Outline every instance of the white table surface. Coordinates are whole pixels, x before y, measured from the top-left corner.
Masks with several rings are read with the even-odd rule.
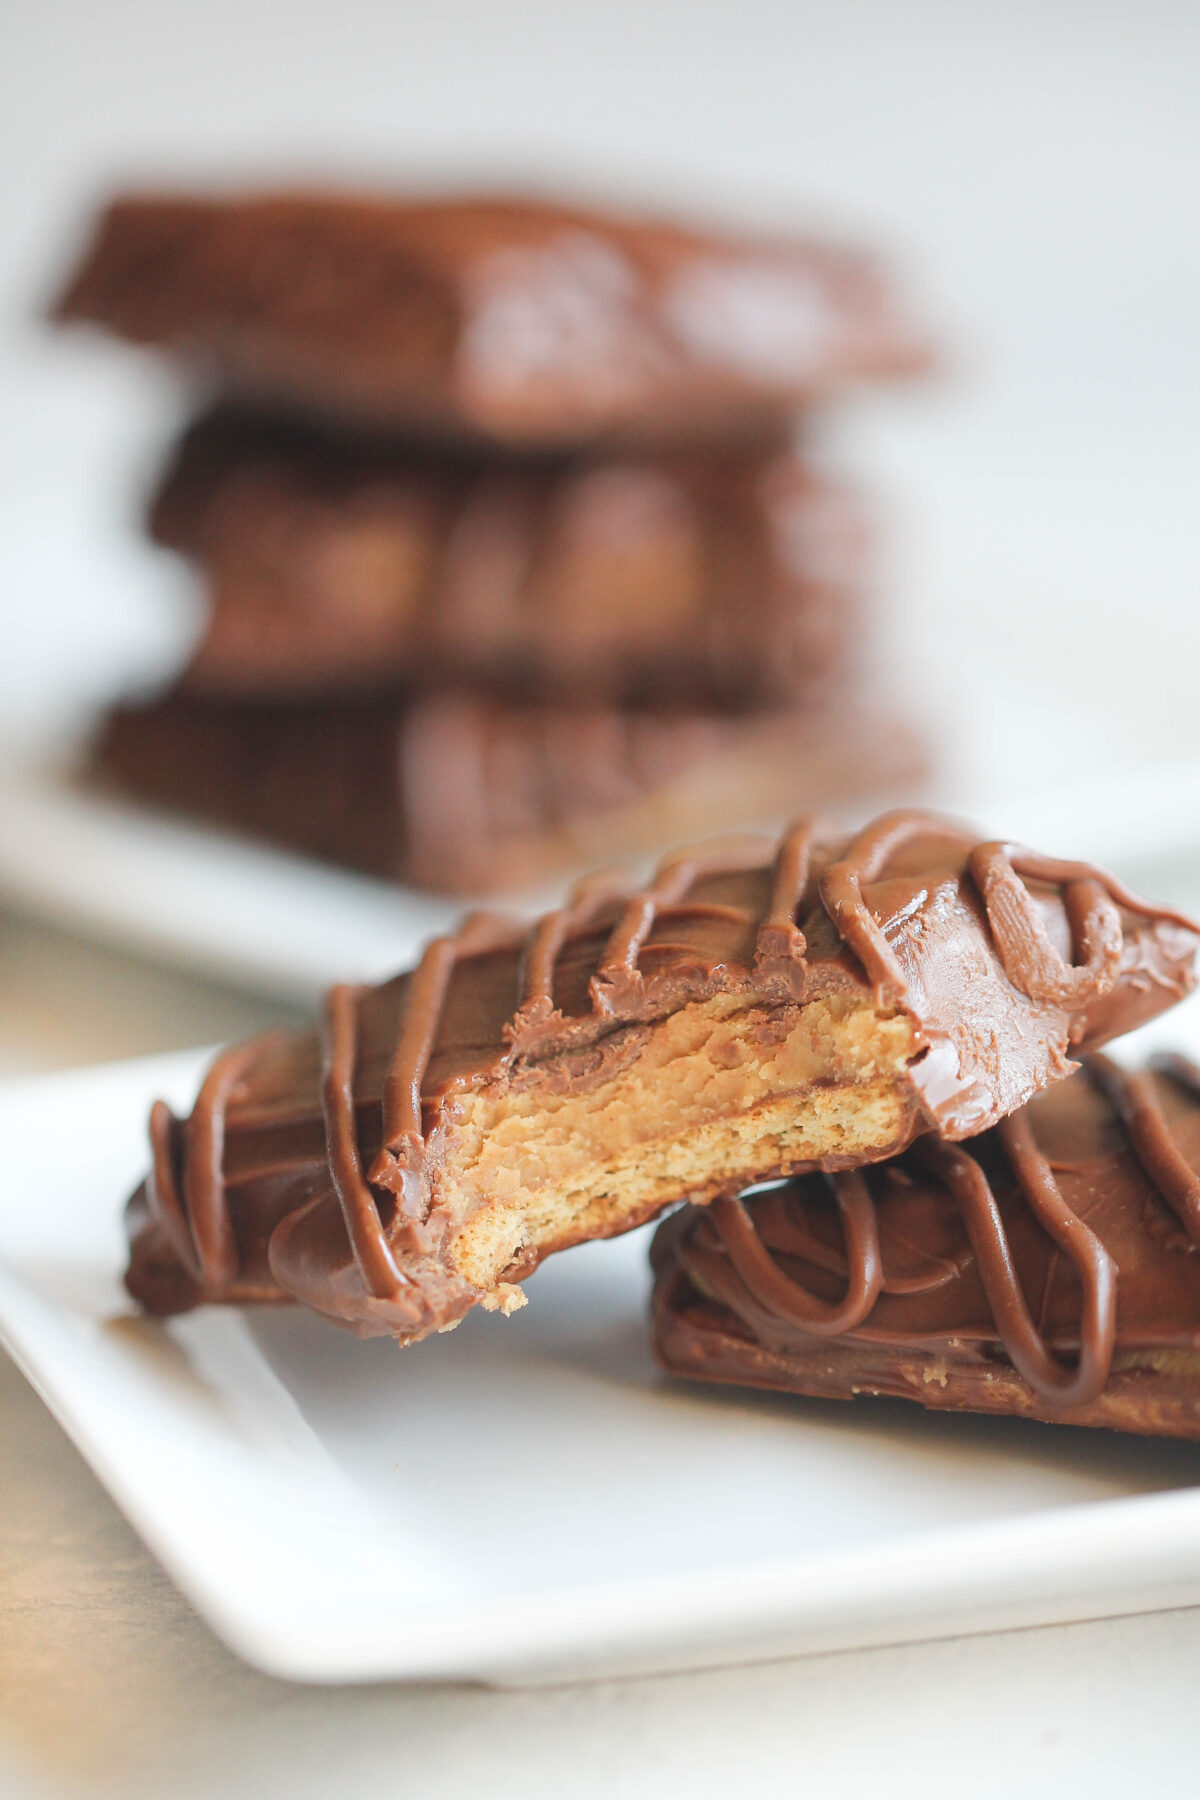
[[[1015,1793],[1095,1800],[1194,1795],[1200,1743],[1194,1688],[1200,1656],[1200,1610],[662,1678],[505,1693],[447,1685],[315,1690],[275,1682],[238,1664],[180,1598],[22,1377],[0,1354],[0,1795],[5,1800],[74,1800],[81,1796],[294,1800],[336,1792],[339,1800],[488,1795],[572,1800],[784,1792],[844,1800],[886,1792],[890,1800],[1008,1800]],[[258,1028],[272,1015],[261,1003],[0,913],[0,1067],[11,1073],[154,1051]]]

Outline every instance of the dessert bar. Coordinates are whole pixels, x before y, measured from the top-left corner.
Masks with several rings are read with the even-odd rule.
[[[754,452],[511,459],[446,454],[389,439],[347,434],[226,407],[206,416],[188,431],[150,511],[151,534],[196,565],[210,611],[185,679],[194,692],[262,698],[394,691],[466,683],[511,696],[755,707],[786,703],[849,664],[862,639],[867,537],[862,507],[848,491],[781,446]]]
[[[734,716],[684,709],[645,711],[606,706],[525,704],[450,692],[422,700],[285,703],[215,700],[179,688],[156,702],[115,708],[93,752],[97,771],[132,794],[384,879],[473,896],[491,893],[756,819],[784,816],[799,792],[814,807],[867,797],[896,798],[924,772],[921,745],[869,692],[830,692],[790,712]]]
[[[56,311],[59,320],[91,321],[128,340],[169,350],[239,394],[287,400],[327,416],[433,436],[479,437],[522,447],[616,438],[638,442],[755,435],[810,401],[850,382],[922,368],[928,351],[872,262],[853,251],[788,237],[713,233],[590,209],[529,200],[481,197],[413,200],[302,192],[243,197],[131,194],[111,204]]]
[[[1132,1073],[1095,1054],[1075,1074],[981,1136],[959,1145],[923,1138],[897,1159],[852,1173],[808,1174],[766,1191],[681,1210],[660,1226],[654,1241],[656,1347],[664,1367],[684,1376],[830,1398],[885,1394],[939,1409],[977,1411],[1196,1438],[1200,1429],[1200,1069],[1176,1055]]]
[[[412,1340],[453,1324],[474,1305],[509,1311],[523,1300],[518,1284],[550,1252],[627,1230],[684,1199],[708,1203],[801,1170],[847,1171],[894,1156],[928,1134],[955,1141],[987,1130],[1072,1069],[1071,1051],[1087,1051],[1174,1003],[1193,984],[1198,929],[1180,915],[1144,903],[1090,865],[1051,861],[921,813],[887,814],[850,839],[829,839],[808,819],[775,838],[743,837],[675,852],[641,889],[608,874],[587,879],[563,906],[528,927],[483,914],[430,945],[416,969],[376,988],[335,987],[316,1032],[256,1040],[219,1055],[186,1122],[159,1103],[152,1116],[153,1170],[131,1203],[130,1292],[155,1312],[210,1300],[297,1299],[361,1332]],[[870,1236],[869,1201],[851,1199],[852,1233]]]

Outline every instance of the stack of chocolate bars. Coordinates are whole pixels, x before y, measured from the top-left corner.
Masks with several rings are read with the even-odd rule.
[[[334,987],[317,1031],[261,1037],[217,1057],[185,1122],[159,1102],[151,1115],[152,1169],[130,1203],[130,1293],[162,1314],[209,1302],[298,1302],[357,1331],[412,1343],[454,1326],[474,1307],[511,1314],[525,1303],[521,1284],[551,1252],[625,1231],[677,1205],[655,1237],[655,1339],[661,1361],[678,1374],[834,1398],[886,1394],[930,1405],[1200,1438],[1200,1072],[1178,1056],[1131,1075],[1097,1052],[1103,1044],[1170,1007],[1194,986],[1200,927],[1087,865],[1042,857],[920,813],[898,813],[839,841],[802,818],[777,838],[743,837],[676,852],[643,888],[596,876],[530,927],[481,913],[430,945],[417,968],[375,988]]]
[[[111,206],[57,313],[161,349],[204,380],[206,408],[185,434],[150,510],[151,534],[196,566],[208,600],[207,625],[186,672],[167,696],[116,710],[99,745],[100,765],[134,792],[380,875],[449,890],[482,891],[750,817],[906,785],[920,759],[865,673],[868,532],[859,500],[794,449],[798,419],[851,384],[920,369],[927,350],[871,264],[855,253],[800,240],[732,237],[547,204],[501,200],[392,200],[298,194],[251,198],[130,197]]]

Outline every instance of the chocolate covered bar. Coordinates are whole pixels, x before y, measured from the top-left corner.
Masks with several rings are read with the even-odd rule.
[[[336,432],[230,407],[208,414],[188,431],[150,511],[151,535],[196,563],[211,611],[186,675],[189,689],[214,695],[303,696],[469,684],[511,696],[749,707],[788,703],[848,661],[861,636],[866,534],[860,505],[785,448],[649,457],[503,459],[440,454],[394,440]]]
[[[887,814],[851,839],[831,840],[803,819],[776,838],[740,838],[676,852],[640,890],[602,874],[529,928],[480,914],[429,946],[416,969],[377,988],[334,988],[317,1032],[255,1040],[219,1055],[186,1122],[159,1103],[151,1118],[153,1169],[131,1202],[129,1292],[156,1313],[207,1301],[299,1300],[358,1331],[410,1341],[453,1324],[473,1305],[509,1311],[523,1299],[516,1285],[550,1252],[629,1229],[682,1199],[710,1202],[800,1170],[853,1171],[936,1135],[952,1142],[987,1130],[1073,1068],[1069,1059],[1168,1007],[1192,986],[1200,930],[1178,914],[1146,904],[1090,865],[1052,861],[922,813]],[[854,1257],[872,1245],[873,1211],[860,1177],[835,1173]],[[855,1302],[879,1282],[874,1252],[852,1267]],[[930,1158],[958,1154],[935,1142]]]
[[[178,690],[153,703],[116,709],[94,749],[96,768],[133,794],[367,873],[443,891],[481,895],[754,819],[771,820],[785,814],[798,792],[816,806],[863,796],[895,798],[922,773],[922,750],[909,730],[870,695],[830,692],[792,712],[742,717],[690,710],[643,711],[591,705],[526,705],[449,692],[426,700],[297,704],[217,701]]]
[[[1200,1069],[1172,1055],[1135,1074],[1100,1056],[1088,1056],[1081,1072],[967,1144],[921,1140],[896,1159],[855,1173],[807,1174],[764,1192],[683,1209],[660,1226],[653,1243],[655,1340],[662,1365],[679,1375],[836,1399],[885,1394],[939,1409],[979,1411],[1193,1438],[1200,1433]]]
[[[856,253],[794,238],[711,233],[579,207],[505,198],[413,199],[294,192],[245,197],[131,195],[111,204],[57,309],[58,319],[94,322],[127,339],[172,351],[239,393],[285,400],[329,416],[430,435],[479,437],[525,447],[619,437],[632,443],[752,435],[803,403],[849,382],[923,367],[927,350],[872,264]]]

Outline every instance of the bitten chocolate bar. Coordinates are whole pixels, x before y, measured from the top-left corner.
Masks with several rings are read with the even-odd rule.
[[[873,264],[854,252],[804,240],[709,233],[587,209],[504,198],[410,200],[282,192],[257,197],[125,196],[111,205],[56,312],[60,320],[90,321],[134,342],[167,348],[237,393],[283,400],[334,417],[432,436],[472,436],[524,447],[617,438],[634,443],[746,436],[777,425],[796,407],[849,382],[910,371],[927,363],[927,350]]]
[[[717,1202],[756,1183],[806,1170],[853,1171],[930,1137],[958,1141],[994,1126],[1072,1068],[1069,1059],[1167,1008],[1193,985],[1200,930],[1181,916],[1145,903],[1091,866],[1049,860],[920,813],[888,814],[851,839],[831,840],[803,819],[778,838],[741,838],[676,852],[641,890],[602,874],[529,928],[480,914],[429,947],[415,971],[375,988],[338,987],[328,995],[319,1032],[254,1040],[218,1057],[186,1122],[158,1104],[152,1116],[153,1169],[131,1203],[129,1291],[152,1311],[169,1312],[204,1301],[299,1300],[358,1331],[411,1341],[452,1324],[475,1305],[509,1311],[523,1300],[517,1284],[550,1252],[624,1231],[683,1199]],[[840,1174],[859,1236],[869,1244],[873,1214],[850,1176]],[[853,1292],[876,1281],[877,1255]]]
[[[187,670],[188,689],[213,696],[267,698],[369,694],[467,684],[508,698],[744,708],[786,704],[851,666],[863,632],[867,532],[860,504],[785,448],[651,457],[481,459],[225,408],[208,415],[188,431],[150,511],[151,535],[194,562],[209,606],[207,625]]]
[[[1144,1433],[1200,1438],[1200,1069],[1174,1055],[1133,1074],[1101,1056],[1087,1056],[1082,1071],[985,1133],[959,1145],[923,1138],[898,1158],[854,1173],[808,1174],[765,1192],[683,1209],[661,1225],[653,1243],[655,1343],[663,1365],[679,1375],[837,1399],[876,1394],[909,1399],[929,1408],[1000,1413]]]

